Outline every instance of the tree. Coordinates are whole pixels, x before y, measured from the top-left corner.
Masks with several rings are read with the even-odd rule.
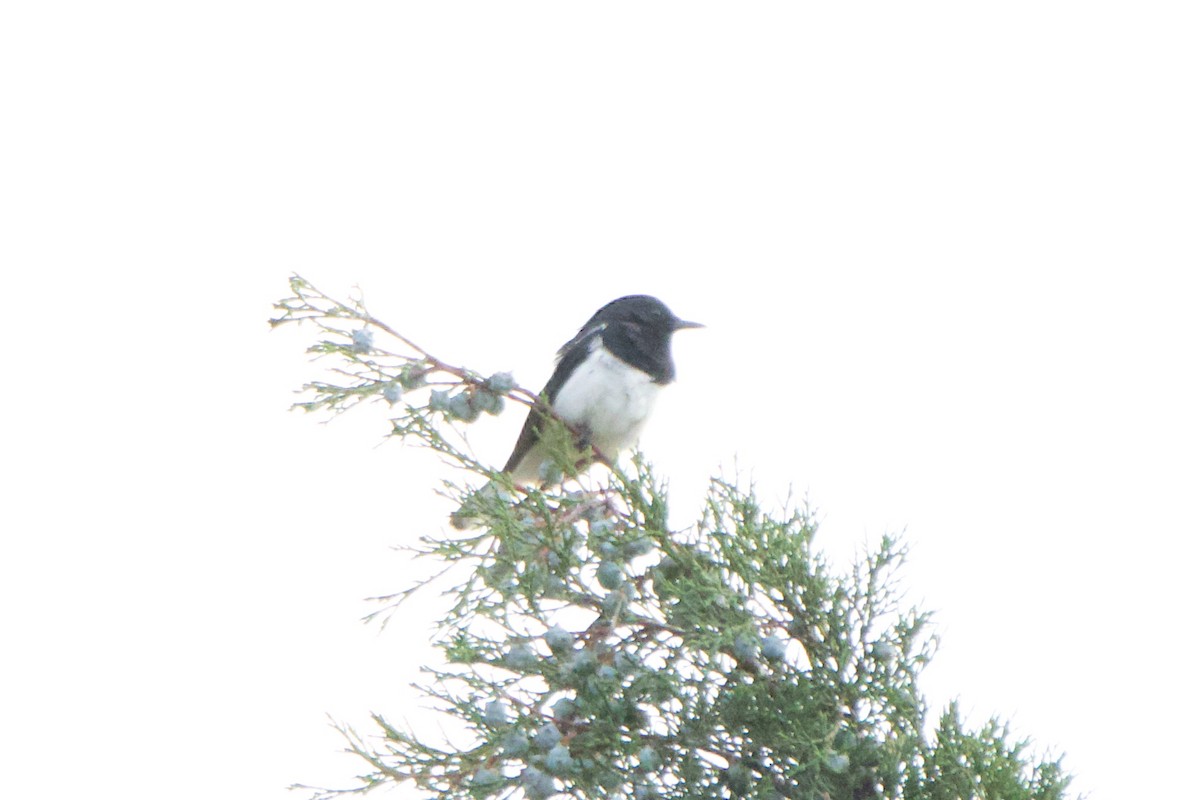
[[[364,401],[386,401],[395,414],[390,435],[427,447],[478,477],[479,489],[448,481],[443,489],[460,507],[446,533],[422,538],[419,553],[439,563],[430,573],[454,570],[453,605],[437,636],[446,663],[426,668],[431,680],[419,688],[470,734],[471,745],[457,748],[427,733],[402,730],[377,713],[375,737],[340,726],[349,748],[371,766],[356,789],[316,792],[317,799],[403,781],[449,798],[528,797],[726,798],[990,798],[1046,800],[1064,797],[1069,781],[1058,760],[1038,759],[997,720],[968,731],[953,704],[931,725],[916,680],[935,650],[927,613],[901,606],[896,578],[906,547],[886,535],[845,574],[835,571],[813,545],[817,526],[807,507],[770,512],[737,482],[715,477],[699,522],[684,531],[670,529],[666,488],[639,455],[628,472],[616,465],[579,474],[573,433],[556,420],[547,431],[552,457],[544,487],[524,489],[466,452],[457,433],[483,413],[499,414],[507,401],[539,408],[539,396],[517,386],[507,373],[486,376],[446,363],[368,313],[361,300],[337,301],[296,275],[271,324],[310,323],[321,336],[308,352],[337,359],[329,380],[306,384],[301,410],[338,414]],[[388,599],[392,608],[423,587],[415,586]]]

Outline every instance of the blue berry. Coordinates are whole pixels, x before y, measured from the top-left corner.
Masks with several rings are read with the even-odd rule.
[[[383,390],[383,397],[391,406],[400,401],[403,393],[399,384],[395,382],[391,382],[386,384]]]
[[[530,800],[546,800],[557,791],[552,777],[536,767],[530,765],[522,772],[520,780],[526,797]]]
[[[654,548],[654,541],[648,536],[643,535],[625,543],[622,548],[624,555],[628,558],[632,558],[642,556],[647,554]]]
[[[518,731],[511,731],[505,735],[501,741],[501,747],[505,755],[512,758],[520,757],[529,751],[529,740],[525,734]]]
[[[352,336],[352,345],[351,349],[356,353],[366,353],[370,351],[373,345],[373,332],[365,328],[353,331]]]
[[[769,660],[774,661],[778,661],[784,658],[786,650],[786,643],[778,637],[770,636],[762,640],[761,650],[764,657]]]
[[[503,778],[495,771],[486,767],[482,767],[475,772],[473,779],[473,783],[480,786],[493,785],[500,782]]]
[[[488,725],[494,727],[499,727],[508,723],[508,713],[509,709],[507,703],[499,700],[493,700],[486,705],[484,715],[484,722]]]
[[[546,632],[545,637],[545,641],[552,651],[558,654],[562,654],[573,648],[575,636],[558,625],[555,625]]]
[[[735,639],[733,646],[733,652],[739,659],[752,660],[757,656],[760,646],[758,637],[746,634],[739,634]]]
[[[483,412],[495,415],[499,414],[503,409],[503,401],[500,397],[485,390],[476,390],[468,395],[468,400],[472,409],[478,412]]]
[[[448,412],[450,407],[450,394],[449,390],[432,390],[430,394],[430,400],[429,404],[430,408],[436,411]]]
[[[535,652],[526,643],[520,643],[510,647],[504,658],[505,665],[512,669],[519,671],[527,670],[537,665],[538,658]]]
[[[841,773],[845,771],[849,765],[849,758],[845,754],[839,753],[830,753],[826,759],[826,764],[830,771],[837,773]]]
[[[615,562],[606,560],[601,562],[597,570],[597,578],[599,582],[605,589],[612,590],[617,589],[622,583],[624,578],[623,571],[620,565]]]
[[[486,381],[485,384],[490,391],[497,394],[505,394],[512,390],[516,386],[515,381],[511,372],[502,372],[491,375]]]
[[[552,748],[545,758],[545,767],[551,772],[560,775],[570,771],[575,765],[575,760],[571,756],[568,748],[564,745],[560,743]]]
[[[470,397],[464,392],[463,391],[451,398],[448,405],[448,412],[451,416],[466,422],[471,422],[478,418],[480,411],[473,407],[470,401]]]
[[[564,720],[568,719],[575,713],[576,707],[575,701],[567,697],[563,697],[554,703],[551,708],[553,715],[556,720]]]
[[[646,745],[641,748],[638,753],[639,769],[645,772],[653,771],[659,768],[662,763],[661,759],[653,747]]]
[[[401,370],[399,381],[402,387],[407,390],[412,390],[424,385],[427,374],[414,363],[406,364]]]
[[[548,722],[541,727],[536,732],[533,739],[533,743],[538,749],[545,750],[549,750],[560,742],[562,738],[562,734],[554,723]]]
[[[595,671],[597,663],[596,656],[592,650],[584,648],[575,653],[570,662],[570,669],[573,674],[578,675],[588,675]]]

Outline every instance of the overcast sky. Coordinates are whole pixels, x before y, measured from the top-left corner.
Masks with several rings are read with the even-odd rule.
[[[707,477],[720,470],[754,480],[768,503],[806,495],[823,522],[818,541],[840,562],[885,532],[903,532],[913,551],[903,578],[911,602],[934,611],[942,646],[923,683],[935,709],[957,696],[976,724],[997,713],[1064,761],[1094,800],[1179,795],[1179,768],[1195,761],[1195,575],[1200,477],[1200,244],[1200,26],[1192,3],[602,3],[239,3],[12,3],[0,11],[0,229],[8,364],[3,376],[2,744],[5,797],[284,798],[290,782],[348,786],[362,767],[340,750],[325,715],[365,727],[371,710],[435,730],[408,687],[424,658],[437,603],[416,604],[384,631],[360,624],[368,596],[404,588],[421,567],[392,549],[444,524],[436,460],[382,439],[387,413],[375,406],[328,424],[286,411],[296,386],[320,374],[299,331],[268,333],[265,321],[293,271],[341,296],[360,286],[373,312],[449,361],[514,373],[523,386],[541,387],[556,349],[606,300],[649,292],[708,328],[676,337],[679,381],[666,392],[641,444],[671,484],[676,525],[695,518]],[[513,411],[472,431],[477,452],[501,464],[522,421]]]

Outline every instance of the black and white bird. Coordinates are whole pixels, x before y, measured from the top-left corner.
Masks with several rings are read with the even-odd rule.
[[[622,450],[634,444],[652,410],[659,391],[675,379],[675,368],[670,349],[672,335],[680,329],[704,327],[700,324],[679,319],[658,299],[643,294],[616,299],[599,309],[571,340],[558,351],[556,369],[542,393],[552,410],[579,436],[580,460],[586,464],[593,448],[610,461]],[[535,407],[529,414],[504,470],[518,483],[530,483],[546,479],[542,466],[549,456],[540,443],[540,435],[547,421],[547,415]]]

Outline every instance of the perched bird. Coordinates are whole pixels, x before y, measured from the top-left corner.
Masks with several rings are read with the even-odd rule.
[[[661,388],[676,378],[670,347],[672,334],[679,329],[704,327],[678,318],[658,299],[643,294],[619,298],[602,307],[558,353],[556,369],[542,393],[552,410],[579,436],[580,466],[591,460],[593,447],[609,461],[636,441]],[[505,469],[518,484],[545,480],[541,465],[549,458],[539,440],[548,416],[536,407],[529,414]]]

